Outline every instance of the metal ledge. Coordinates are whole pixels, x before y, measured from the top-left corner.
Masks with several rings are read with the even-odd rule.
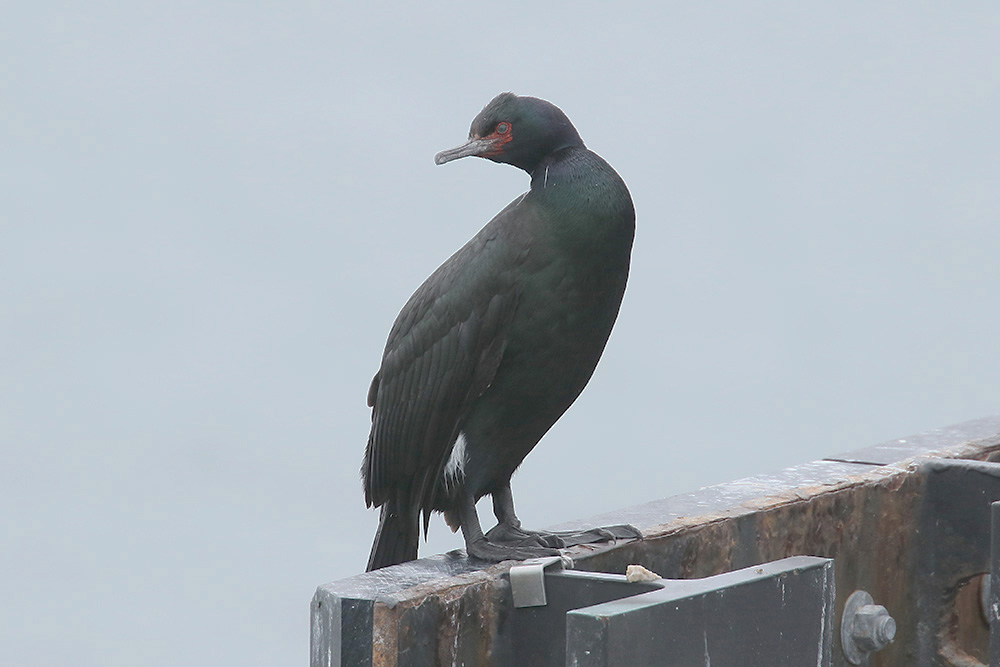
[[[773,474],[750,477],[564,525],[560,529],[630,522],[644,532],[645,540],[567,550],[577,569],[621,574],[628,564],[639,563],[666,577],[678,579],[704,578],[800,554],[835,559],[836,609],[841,610],[849,592],[865,589],[897,619],[896,641],[872,657],[871,665],[950,665],[947,657],[926,657],[971,641],[980,652],[983,634],[978,628],[928,634],[928,629],[969,615],[942,607],[971,597],[955,590],[956,581],[930,578],[916,586],[934,548],[926,542],[935,511],[948,509],[932,498],[948,497],[934,490],[982,478],[977,466],[924,466],[930,458],[994,461],[1000,458],[1000,417],[992,417],[894,441],[794,467]],[[532,609],[556,612],[549,586],[549,606],[514,610],[506,564],[473,564],[457,551],[361,575],[319,587],[312,604],[312,667],[340,665],[491,665],[524,664],[517,654],[527,631],[551,637],[539,617],[526,625],[522,621]],[[971,538],[980,561],[979,546],[989,543],[988,519],[984,539]],[[832,657],[834,666],[846,664],[836,641]],[[557,641],[555,654],[547,664],[561,664]],[[713,664],[725,664],[722,656],[712,653]],[[981,499],[988,499],[993,491],[983,491]],[[944,600],[929,600],[943,591]],[[948,482],[956,474],[965,481]]]

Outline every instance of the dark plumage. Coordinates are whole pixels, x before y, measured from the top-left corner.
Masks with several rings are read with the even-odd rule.
[[[370,570],[416,558],[422,516],[425,531],[432,511],[441,511],[453,529],[462,528],[468,554],[494,561],[554,554],[557,547],[617,537],[638,537],[636,529],[625,527],[561,534],[524,531],[515,517],[509,479],[531,449],[580,394],[595,369],[614,324],[625,289],[634,230],[634,207],[624,182],[602,158],[587,149],[569,119],[556,106],[539,99],[504,93],[492,100],[472,121],[469,143],[436,156],[437,164],[470,155],[518,166],[531,175],[531,189],[513,201],[421,285],[400,312],[389,335],[380,368],[371,384],[367,403],[373,408],[371,429],[362,470],[367,505],[381,507],[380,521],[368,566]],[[484,537],[475,508],[475,500],[492,493],[499,525]]]

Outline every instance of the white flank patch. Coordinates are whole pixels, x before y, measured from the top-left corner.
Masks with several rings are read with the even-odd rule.
[[[451,454],[446,464],[444,471],[445,485],[449,486],[464,478],[464,468],[466,461],[466,440],[464,432],[460,432],[456,441],[453,446]]]

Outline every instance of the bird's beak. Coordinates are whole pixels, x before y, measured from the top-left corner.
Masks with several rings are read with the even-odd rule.
[[[461,158],[469,156],[479,156],[484,157],[495,152],[497,147],[497,141],[495,137],[486,137],[484,138],[474,137],[466,143],[457,147],[439,152],[434,158],[435,164],[440,165]]]

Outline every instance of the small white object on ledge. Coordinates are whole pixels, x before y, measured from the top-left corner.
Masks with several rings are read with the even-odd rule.
[[[633,583],[643,581],[654,581],[662,578],[661,576],[640,565],[634,564],[632,565],[628,565],[626,571],[626,578],[629,583]]]

